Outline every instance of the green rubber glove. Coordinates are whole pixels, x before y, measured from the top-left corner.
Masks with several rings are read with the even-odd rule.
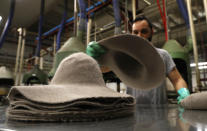
[[[179,114],[179,118],[182,122],[186,123],[187,121],[183,118],[183,114],[185,110],[184,109],[184,108],[179,106],[178,108]]]
[[[177,97],[178,103],[179,105],[181,101],[182,100],[186,98],[186,97],[190,95],[189,90],[186,88],[180,88],[178,91],[179,96]]]
[[[106,48],[100,45],[95,41],[93,41],[89,43],[86,49],[86,52],[87,54],[95,59],[97,59],[103,55],[103,54],[107,52],[107,50],[105,49]]]

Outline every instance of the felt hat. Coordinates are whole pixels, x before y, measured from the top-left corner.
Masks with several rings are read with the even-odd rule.
[[[185,108],[186,109],[194,109],[203,110],[207,110],[207,101],[206,103],[207,99],[207,91],[202,91],[204,92],[194,93],[192,94],[181,101],[181,106]]]
[[[107,38],[100,41],[99,42],[100,45],[104,46],[107,50],[107,52],[98,59],[99,64],[105,66],[109,67],[127,86],[134,88],[143,89],[147,89],[154,88],[160,85],[163,81],[165,77],[165,68],[164,63],[161,57],[156,50],[149,41],[140,37],[133,35],[127,34],[123,34],[125,35],[119,35]]]
[[[107,119],[125,116],[133,114],[134,110],[135,101],[133,97],[129,95],[116,92],[106,87],[99,66],[95,60],[91,57],[83,53],[75,53],[62,60],[50,84],[50,85],[23,86],[14,86],[11,90],[8,96],[10,101],[10,105],[7,111],[7,115],[8,119],[12,120],[33,121],[87,121]]]

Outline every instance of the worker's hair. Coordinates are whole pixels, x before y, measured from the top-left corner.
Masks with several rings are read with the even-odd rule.
[[[153,30],[152,24],[147,17],[146,17],[142,15],[137,17],[136,16],[135,20],[133,20],[132,24],[136,23],[138,21],[146,20],[151,30],[151,34]],[[152,33],[149,39],[148,37],[149,42],[150,41],[152,40]]]

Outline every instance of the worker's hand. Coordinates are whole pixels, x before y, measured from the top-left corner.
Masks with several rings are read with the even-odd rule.
[[[93,41],[89,43],[86,49],[86,53],[90,56],[96,59],[100,57],[105,53],[106,53],[107,50],[102,46],[97,43],[96,41]]]
[[[189,90],[186,88],[180,88],[178,91],[179,96],[177,97],[178,103],[179,105],[181,101],[182,100],[186,98],[186,97],[190,95]]]

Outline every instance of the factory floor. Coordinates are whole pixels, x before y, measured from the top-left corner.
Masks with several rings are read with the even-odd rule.
[[[90,122],[86,122],[64,123],[27,123],[15,122],[7,121],[5,116],[6,106],[0,106],[0,131],[207,131],[207,112],[205,111],[194,110],[194,111],[185,110],[179,107],[175,104],[170,104],[168,105],[157,106],[137,105],[135,115],[133,116],[111,120],[104,121]]]

